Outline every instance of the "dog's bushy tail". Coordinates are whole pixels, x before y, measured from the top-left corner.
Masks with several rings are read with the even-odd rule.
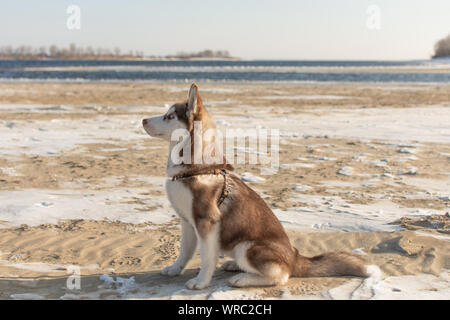
[[[292,272],[292,276],[303,277],[344,276],[369,277],[372,273],[365,260],[360,256],[345,252],[331,252],[318,255],[310,258],[300,255],[296,249],[296,260]]]

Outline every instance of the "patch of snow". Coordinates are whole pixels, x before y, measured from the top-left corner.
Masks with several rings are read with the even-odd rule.
[[[340,168],[337,172],[338,174],[347,176],[351,176],[355,170],[351,167],[345,166],[347,167]]]
[[[244,172],[241,177],[243,181],[248,182],[264,182],[265,180],[265,179],[261,177],[255,176],[248,172]]]

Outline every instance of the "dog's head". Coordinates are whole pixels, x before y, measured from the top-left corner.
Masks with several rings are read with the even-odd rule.
[[[203,105],[197,85],[193,83],[190,88],[187,101],[183,103],[179,103],[172,105],[164,115],[143,120],[143,126],[146,132],[151,136],[161,138],[171,143],[171,150],[169,160],[169,164],[188,166],[194,165],[197,169],[204,167],[219,169],[223,169],[234,170],[233,166],[229,164],[224,156],[221,134],[217,129],[212,119]],[[179,140],[179,135],[180,131],[183,133],[181,143]]]
[[[145,131],[151,136],[164,139],[165,140],[170,141],[171,137],[173,131],[179,129],[185,129],[192,133],[195,121],[201,121],[203,130],[215,127],[214,123],[203,105],[199,92],[198,87],[194,82],[190,88],[187,101],[183,103],[177,103],[171,106],[165,114],[160,116],[144,119],[142,121]]]

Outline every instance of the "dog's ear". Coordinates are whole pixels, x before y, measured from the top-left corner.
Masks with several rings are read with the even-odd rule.
[[[202,103],[199,100],[198,87],[196,83],[193,83],[190,88],[188,97],[187,112],[186,112],[189,119],[190,116],[198,113],[199,105]]]

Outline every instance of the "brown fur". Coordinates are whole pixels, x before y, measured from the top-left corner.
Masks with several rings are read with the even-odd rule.
[[[366,263],[362,257],[346,252],[331,252],[318,255],[311,258],[304,257],[297,253],[296,260],[291,271],[293,276],[302,277],[311,276],[315,277],[332,276],[349,276],[347,275],[362,277],[367,277],[366,268],[365,269]]]
[[[221,214],[219,209],[216,204],[216,201],[211,201],[211,199],[219,199],[223,186],[222,179],[217,179],[217,182],[212,185],[205,186],[199,182],[199,178],[194,176],[194,177],[183,179],[183,183],[189,187],[193,195],[193,206],[192,210],[194,217],[195,224],[200,236],[204,237],[208,234],[212,227],[220,221]]]

